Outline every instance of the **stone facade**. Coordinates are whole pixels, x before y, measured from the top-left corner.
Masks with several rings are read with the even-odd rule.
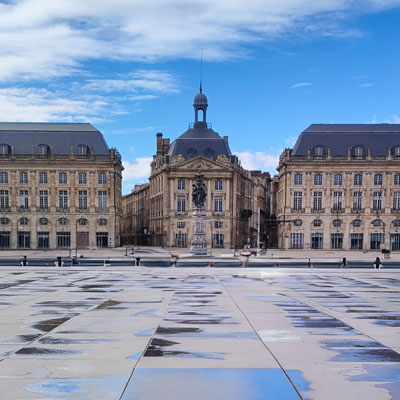
[[[87,248],[120,246],[121,186],[121,157],[115,149],[108,149],[100,132],[88,124],[14,124],[5,126],[0,124],[0,248],[23,249]],[[29,153],[12,139],[22,135],[32,144]],[[70,141],[67,148],[62,147],[65,141]]]
[[[279,163],[279,185],[277,201],[277,217],[279,221],[279,248],[292,248],[319,249],[400,250],[400,125],[381,124],[376,126],[368,125],[347,126],[343,125],[313,125],[300,135],[294,149],[287,149],[282,153]]]

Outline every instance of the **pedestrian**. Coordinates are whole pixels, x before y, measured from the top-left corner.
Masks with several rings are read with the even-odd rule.
[[[346,256],[345,258],[344,256],[340,264],[339,265],[340,268],[344,267],[345,269],[347,262]]]
[[[310,269],[311,265],[311,261],[309,257],[308,259],[307,265]]]
[[[374,268],[377,269],[379,268],[379,270],[382,266],[379,256],[378,258],[377,256],[374,264]]]

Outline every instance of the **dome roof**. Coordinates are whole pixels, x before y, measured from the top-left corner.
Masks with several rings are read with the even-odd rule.
[[[194,106],[199,105],[208,105],[207,97],[201,92],[197,94],[194,99]]]

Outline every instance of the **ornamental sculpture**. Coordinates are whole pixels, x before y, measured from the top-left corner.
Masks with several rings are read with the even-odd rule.
[[[203,174],[199,171],[196,175],[197,183],[192,185],[192,200],[196,208],[204,208],[205,206],[206,194],[207,196],[205,185],[203,181]]]

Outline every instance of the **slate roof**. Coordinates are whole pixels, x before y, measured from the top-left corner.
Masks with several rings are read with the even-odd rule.
[[[199,155],[205,156],[211,159],[216,160],[219,155],[224,155],[229,158],[232,155],[227,141],[222,138],[213,130],[207,127],[206,123],[199,122],[194,124],[193,128],[189,129],[185,132],[173,142],[171,144],[168,151],[168,155],[173,156],[181,154],[185,159],[189,159]]]
[[[33,145],[35,153],[39,153],[39,145],[45,144],[53,148],[54,154],[67,155],[71,153],[71,146],[73,146],[75,153],[78,154],[78,145],[86,145],[93,150],[95,155],[110,155],[109,149],[101,132],[88,123],[0,123],[0,144],[6,144],[13,147],[15,154],[31,154]]]
[[[364,146],[366,152],[370,147],[372,156],[386,156],[389,148],[396,146],[400,146],[400,124],[312,124],[300,134],[292,150],[292,155],[297,156],[306,156],[308,149],[312,149],[316,146],[320,145],[324,147],[325,154],[330,147],[332,156],[346,156],[349,147],[352,148],[359,145]]]

